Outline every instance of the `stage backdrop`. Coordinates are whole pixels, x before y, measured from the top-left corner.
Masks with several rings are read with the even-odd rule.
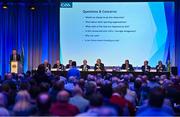
[[[54,64],[56,59],[59,59],[59,23],[59,7],[57,3],[37,3],[36,6],[36,10],[32,12],[29,8],[30,4],[22,2],[23,3],[7,3],[8,5],[8,9],[2,9],[2,2],[0,2],[0,75],[4,75],[3,74],[10,71],[10,65],[9,57],[12,51],[12,49],[17,49],[19,54],[24,54],[24,70],[32,69],[37,67],[40,63],[47,59],[49,60],[51,64]],[[176,7],[176,36],[175,53],[176,57],[175,64],[176,65],[180,68],[180,14],[180,1],[177,0]],[[180,70],[179,68],[179,72],[180,74]]]
[[[18,53],[22,55],[24,54],[24,70],[27,71],[28,69],[32,69],[35,68],[42,62],[46,59],[50,61],[50,63],[54,63],[59,57],[59,8],[57,4],[51,3],[52,4],[44,3],[37,3],[35,4],[36,8],[34,11],[30,9],[30,4],[28,3],[7,3],[8,7],[7,9],[3,9],[2,7],[2,3],[0,1],[0,75],[4,75],[3,74],[10,71],[10,54],[12,53],[12,49],[17,49]]]

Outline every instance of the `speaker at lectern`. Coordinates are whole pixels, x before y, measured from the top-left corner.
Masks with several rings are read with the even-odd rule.
[[[10,66],[11,70],[10,68],[11,73],[21,73],[22,71],[22,64],[20,62],[21,58],[20,60],[20,56],[17,52],[15,48],[14,50],[13,48],[12,53],[10,56]]]

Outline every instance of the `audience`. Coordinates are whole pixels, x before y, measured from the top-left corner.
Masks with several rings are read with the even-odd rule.
[[[25,74],[15,74],[7,73],[1,81],[0,84],[0,116],[135,116],[133,115],[142,116],[173,116],[180,115],[179,101],[180,91],[180,77],[171,75],[169,77],[165,75],[157,76],[151,76],[147,74],[143,75],[135,76],[132,74],[127,74],[119,76],[115,76],[111,74],[99,74],[95,75],[89,74],[84,78],[74,75],[70,74],[67,78],[63,76],[57,76],[50,73],[46,74],[45,71],[44,66],[39,66],[37,71],[35,74],[30,71]],[[73,61],[71,69],[75,69]]]

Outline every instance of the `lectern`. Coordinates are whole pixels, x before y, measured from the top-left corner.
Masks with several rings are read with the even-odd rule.
[[[20,62],[16,61],[11,61],[11,66],[10,64],[11,68],[11,73],[20,73],[21,71],[21,66]]]

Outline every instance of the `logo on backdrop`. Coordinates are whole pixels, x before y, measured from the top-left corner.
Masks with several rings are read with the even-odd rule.
[[[72,8],[72,2],[61,2],[60,4],[60,8]]]

